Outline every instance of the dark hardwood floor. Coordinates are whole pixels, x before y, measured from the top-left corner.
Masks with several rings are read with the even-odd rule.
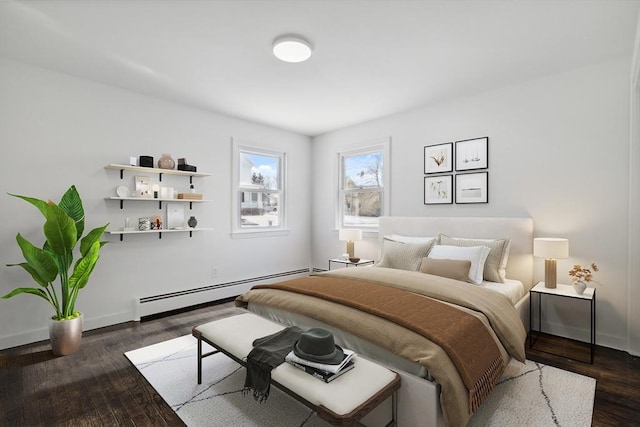
[[[75,354],[64,357],[53,357],[47,341],[0,351],[0,426],[113,426],[179,426],[183,424],[170,408],[122,354],[127,351],[191,333],[191,327],[228,315],[235,310],[231,301],[221,304],[142,322],[130,322],[84,333],[81,349]],[[623,352],[597,346],[593,365],[540,351],[545,349],[562,350],[569,356],[588,360],[588,347],[570,340],[543,335],[527,354],[530,359],[596,378],[597,382],[593,421],[593,426],[640,426],[640,359]]]
[[[604,347],[596,346],[593,365],[589,363],[589,348],[588,344],[549,335],[542,335],[535,344],[533,349],[529,349],[527,344],[527,358],[532,360],[591,377],[597,379],[592,426],[640,426],[640,358],[632,356],[625,352]],[[560,357],[547,352],[560,353]],[[566,392],[571,393],[571,389]]]

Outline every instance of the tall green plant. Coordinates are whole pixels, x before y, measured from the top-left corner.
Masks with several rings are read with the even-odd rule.
[[[6,264],[10,267],[19,265],[30,274],[39,287],[20,287],[1,297],[7,299],[19,294],[33,294],[45,299],[55,310],[54,319],[61,320],[73,318],[79,315],[75,310],[75,305],[79,292],[87,283],[99,258],[99,250],[106,242],[100,240],[108,224],[93,229],[83,237],[85,217],[82,201],[75,187],[71,186],[62,197],[59,204],[25,196],[9,194],[24,200],[38,208],[45,218],[43,230],[46,240],[42,248],[36,247],[18,232],[16,239],[26,262],[18,264]],[[79,241],[80,258],[74,263],[74,249]],[[53,283],[58,276],[60,284],[60,293],[56,291]],[[72,264],[74,269],[70,272]]]

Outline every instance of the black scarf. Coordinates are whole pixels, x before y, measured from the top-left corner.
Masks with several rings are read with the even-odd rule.
[[[254,348],[250,352],[247,357],[247,369],[245,382],[242,394],[246,395],[252,390],[254,399],[261,403],[268,398],[270,390],[271,374],[271,370],[284,362],[284,358],[291,350],[303,331],[295,325],[284,329],[278,332],[255,340],[252,344]]]

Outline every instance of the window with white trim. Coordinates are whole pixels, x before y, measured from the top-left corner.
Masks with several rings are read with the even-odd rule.
[[[389,179],[388,163],[389,151],[389,141],[386,139],[376,144],[366,145],[338,153],[339,187],[339,199],[337,205],[337,228],[356,228],[375,231],[378,227],[378,217],[388,215],[389,209],[388,185]]]
[[[286,153],[268,150],[241,144],[234,141],[234,180],[233,199],[234,232],[246,233],[284,230],[285,206],[285,188]]]

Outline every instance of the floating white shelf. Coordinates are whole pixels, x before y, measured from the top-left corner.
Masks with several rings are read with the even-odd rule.
[[[108,197],[104,199],[111,200],[128,200],[132,201],[155,202],[175,202],[188,203],[192,202],[197,203],[210,202],[213,200],[195,199],[179,199],[171,198],[173,199],[163,198],[154,198],[132,197],[118,197],[114,196],[112,197]]]
[[[131,201],[154,202],[159,202],[159,209],[163,208],[162,207],[162,202],[177,203],[189,203],[191,209],[191,203],[205,203],[212,202],[212,200],[196,199],[179,199],[171,198],[173,199],[161,198],[154,198],[132,197],[118,197],[114,196],[105,198],[105,200],[120,200],[120,209],[123,209],[124,201]]]
[[[120,235],[120,240],[122,241],[124,235],[133,234],[158,234],[161,239],[163,233],[189,233],[191,237],[192,232],[205,231],[209,231],[213,230],[212,228],[200,227],[196,228],[172,229],[149,230],[145,231],[133,230],[121,230],[111,231],[107,230],[105,233],[111,235]]]
[[[211,176],[211,173],[197,172],[184,171],[172,169],[166,169],[146,167],[134,166],[118,164],[110,164],[106,166],[105,165],[105,169],[113,169],[121,171],[121,179],[122,177],[122,172],[126,170],[127,171],[140,172],[151,174],[153,174],[164,175],[162,174],[173,175],[195,177],[202,177]]]

